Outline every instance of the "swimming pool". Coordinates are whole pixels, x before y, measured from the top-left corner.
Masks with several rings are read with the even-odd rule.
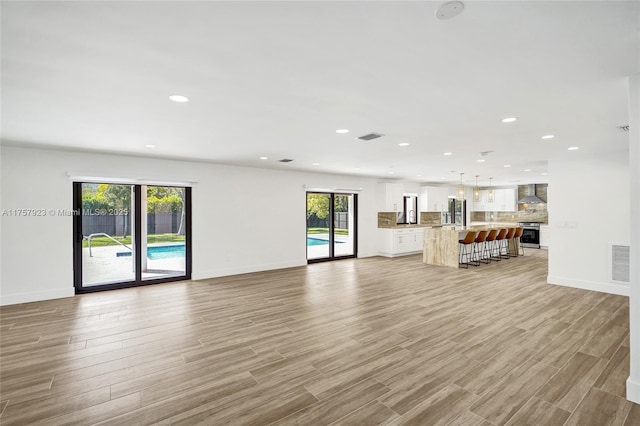
[[[173,245],[151,246],[147,247],[147,255],[148,259],[153,260],[173,258],[185,257],[185,244],[171,244]],[[131,251],[121,252],[116,253],[117,257],[124,257],[131,256]]]
[[[316,238],[307,237],[307,246],[311,246],[328,245],[329,241],[327,240]],[[343,241],[335,241],[335,243],[339,244],[344,243]]]

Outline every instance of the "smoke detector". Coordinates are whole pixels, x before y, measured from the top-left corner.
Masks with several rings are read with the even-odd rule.
[[[459,1],[451,1],[441,5],[436,11],[435,14],[436,17],[441,20],[445,20],[453,18],[460,14],[464,8],[464,4]]]

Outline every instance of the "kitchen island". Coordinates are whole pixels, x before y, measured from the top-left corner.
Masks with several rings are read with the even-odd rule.
[[[463,239],[468,231],[476,231],[507,228],[516,228],[516,223],[495,223],[490,224],[467,226],[446,226],[424,229],[423,263],[434,265],[458,268],[460,251],[459,244],[459,240]],[[509,242],[509,252],[517,252],[519,249],[519,242],[512,239]]]

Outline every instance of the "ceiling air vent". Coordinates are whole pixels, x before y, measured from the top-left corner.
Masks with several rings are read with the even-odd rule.
[[[288,163],[294,161],[293,159],[283,158],[285,159],[278,160],[278,162],[284,163]]]
[[[621,132],[628,132],[629,130],[629,125],[625,125],[623,126],[618,126],[617,129]]]
[[[372,133],[357,137],[357,139],[368,141],[371,140],[384,136],[383,134],[375,133]]]

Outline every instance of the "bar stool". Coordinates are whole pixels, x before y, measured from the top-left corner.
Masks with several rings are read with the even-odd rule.
[[[500,248],[501,257],[505,259],[512,257],[510,251],[509,245],[515,234],[516,228],[508,228],[506,234],[501,242],[501,250]]]
[[[484,230],[480,230],[473,244],[473,252],[472,257],[476,263],[475,262],[474,266],[479,266],[480,262],[488,264],[490,261],[490,256],[487,256],[486,243],[486,238],[489,232],[490,231]],[[481,250],[478,248],[481,247]]]
[[[485,249],[488,248],[488,252],[489,256],[487,257],[488,261],[489,264],[492,259],[492,252],[498,232],[498,230],[496,229],[490,229],[486,237],[485,242]],[[495,260],[500,260],[500,258],[499,258]]]
[[[515,254],[511,254],[511,256],[515,257],[520,256],[519,252],[518,247],[522,250],[522,256],[524,256],[524,248],[521,243],[519,245],[519,241],[523,233],[523,228],[521,227],[517,227],[513,237],[513,248],[515,252]]]
[[[507,229],[505,228],[501,228],[498,232],[497,236],[495,238],[492,249],[492,256],[491,254],[492,259],[499,261],[502,259],[501,251],[502,243],[507,233]]]
[[[476,236],[476,231],[468,231],[464,239],[460,240],[459,241],[460,256],[459,257],[459,267],[463,265],[464,269],[468,269],[469,261],[469,255],[471,254],[469,251],[470,246],[474,243]],[[463,256],[466,256],[466,262],[463,262]]]

